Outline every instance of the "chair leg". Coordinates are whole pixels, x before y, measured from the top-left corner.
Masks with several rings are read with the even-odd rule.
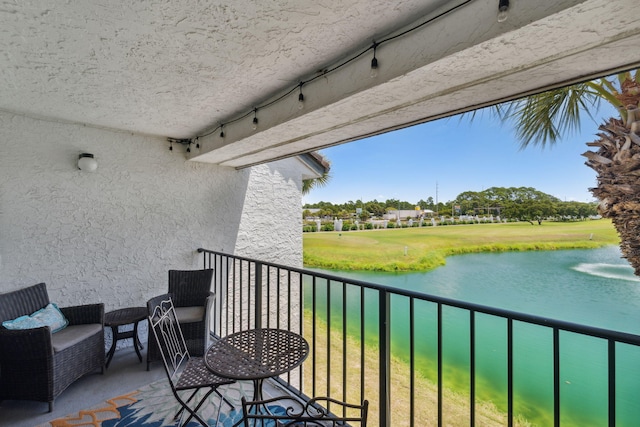
[[[187,418],[185,422],[181,423],[181,426],[185,426],[194,418],[201,424],[205,427],[209,427],[208,426],[207,422],[202,419],[197,413],[197,412],[207,400],[212,393],[216,389],[211,388],[203,397],[196,406],[192,410],[188,405],[188,404],[196,394],[198,390],[194,391],[186,402],[184,402],[176,396],[181,404],[182,408],[176,415],[176,418],[184,412],[185,408],[190,414],[188,418]]]
[[[222,400],[218,406],[218,409],[216,417],[216,424],[214,425],[218,426],[221,412],[222,404]],[[216,389],[216,393],[224,400],[226,400],[220,394]],[[232,408],[233,410],[233,407]]]
[[[179,410],[174,416],[174,420],[176,420],[181,417],[183,412],[184,412],[186,404],[188,404],[192,399],[195,395],[197,393],[198,389],[195,389],[193,393],[191,394],[187,400],[186,399],[185,405],[180,405],[182,406]]]
[[[203,419],[194,411],[187,407],[188,408],[185,408],[190,414],[188,418],[183,422],[178,425],[181,427],[183,427],[187,426],[192,419],[194,419],[204,427],[209,427],[209,424]]]
[[[49,409],[48,412],[50,413],[52,412],[54,407],[54,403],[53,401],[49,401],[48,404]]]
[[[221,398],[221,400],[228,404],[231,409],[233,410],[236,408],[216,389],[215,391],[217,395]]]

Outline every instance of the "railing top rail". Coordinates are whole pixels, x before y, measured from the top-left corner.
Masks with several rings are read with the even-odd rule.
[[[470,311],[538,325],[560,330],[578,333],[602,339],[612,339],[618,342],[636,345],[640,345],[640,336],[633,334],[569,322],[523,313],[476,304],[409,290],[401,289],[389,286],[362,281],[314,271],[308,269],[293,267],[281,264],[263,261],[202,248],[197,248],[198,253],[207,253],[236,259],[290,271],[305,275],[310,275],[330,281],[340,282],[369,289],[426,301]]]

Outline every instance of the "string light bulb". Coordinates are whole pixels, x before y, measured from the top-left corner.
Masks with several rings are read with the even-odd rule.
[[[257,109],[256,107],[254,110],[254,115],[252,128],[253,130],[257,130],[258,126]]]
[[[200,137],[197,137],[194,141],[190,139],[182,139],[168,138],[169,146],[169,150],[173,152],[173,145],[174,143],[179,144],[183,146],[186,146],[185,150],[188,154],[192,151],[190,150],[191,144],[196,144],[196,148],[200,149],[200,145],[198,141]]]
[[[224,125],[221,124],[220,127],[221,131],[220,132],[220,138],[224,138],[225,136],[225,134],[223,128]]]
[[[499,10],[497,17],[497,22],[501,23],[506,21],[508,17],[508,11],[510,4],[509,5],[509,0],[499,0],[499,6],[498,10]]]
[[[302,92],[302,87],[303,83],[300,83],[299,86],[300,92],[298,98],[298,109],[302,110],[303,108],[304,110],[304,96]]]
[[[373,57],[371,61],[371,65],[370,76],[372,78],[376,78],[378,74],[378,61],[376,57],[376,51],[378,44],[374,42],[373,49]]]

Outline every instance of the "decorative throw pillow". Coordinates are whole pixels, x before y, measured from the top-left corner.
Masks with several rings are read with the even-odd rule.
[[[2,324],[5,328],[14,330],[38,328],[38,327],[49,326],[53,333],[57,332],[63,329],[68,325],[68,321],[64,316],[55,303],[50,303],[45,307],[28,316],[27,315],[19,317],[13,320],[5,321]]]
[[[30,329],[40,327],[43,325],[36,319],[34,319],[28,315],[24,315],[15,319],[2,322],[2,326],[8,329],[16,330],[23,329]]]

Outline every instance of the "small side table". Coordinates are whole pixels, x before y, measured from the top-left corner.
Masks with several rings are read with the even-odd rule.
[[[138,337],[138,323],[143,320],[147,319],[147,308],[143,307],[132,307],[115,310],[105,313],[104,322],[105,326],[111,327],[113,337],[111,345],[107,355],[106,368],[108,368],[116,348],[117,341],[128,338],[132,338],[135,350],[141,363],[143,358],[140,352],[143,347]],[[118,327],[130,324],[134,324],[133,330],[125,331],[120,331]]]

